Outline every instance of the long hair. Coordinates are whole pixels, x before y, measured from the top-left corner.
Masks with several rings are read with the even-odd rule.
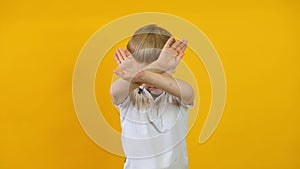
[[[161,52],[161,50],[164,46],[167,41],[172,35],[166,30],[154,24],[150,24],[140,28],[136,31],[130,39],[127,45],[127,49],[133,56],[137,62],[149,64],[154,61],[157,60]],[[153,102],[154,101],[151,96],[147,95],[143,92],[140,91],[142,90],[138,88],[134,90],[130,93],[130,98],[134,106],[139,110],[143,110],[149,108]]]

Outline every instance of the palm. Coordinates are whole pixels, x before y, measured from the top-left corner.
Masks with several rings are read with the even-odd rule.
[[[115,59],[118,65],[119,66],[117,70],[114,71],[115,75],[116,74],[125,80],[130,81],[134,81],[134,78],[137,73],[141,70],[143,65],[139,64],[128,51],[122,49],[118,49],[118,50],[115,55]]]
[[[119,71],[120,69],[122,73],[121,77],[126,80],[130,80],[133,79],[133,78],[141,69],[139,65],[136,61],[132,56],[131,56],[124,60],[124,62],[120,65],[119,66]]]
[[[177,56],[177,53],[170,49],[163,49],[157,61],[160,65],[161,66],[166,70],[170,70],[176,68],[177,65],[179,64],[180,60]]]
[[[184,54],[184,52],[187,46],[187,41],[182,39],[182,40],[177,41],[171,45],[173,38],[170,38],[166,43],[162,50],[162,51],[157,61],[156,61],[162,70],[166,71],[171,70],[176,68],[176,67],[180,62]]]

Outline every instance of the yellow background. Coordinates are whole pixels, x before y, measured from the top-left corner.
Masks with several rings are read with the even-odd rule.
[[[270,1],[174,1],[138,1],[14,1],[0,2],[0,53],[1,103],[0,126],[1,137],[0,142],[0,169],[22,168],[39,169],[37,168],[62,169],[104,168],[111,169],[122,168],[124,158],[106,152],[93,143],[80,126],[73,107],[72,96],[72,77],[76,60],[83,45],[94,32],[111,21],[123,16],[140,12],[160,12],[169,13],[187,19],[201,29],[213,43],[219,54],[225,70],[227,81],[227,100],[222,120],[213,136],[206,143],[199,145],[198,139],[210,102],[210,94],[209,79],[204,70],[197,74],[201,95],[201,109],[196,123],[187,137],[189,157],[189,168],[218,169],[267,169],[300,169],[300,103],[300,57],[299,46],[300,32],[299,2],[294,0]],[[118,129],[119,119],[113,108],[112,112],[105,111],[105,118]],[[99,99],[101,89],[101,76],[97,74],[96,93]],[[110,103],[107,107],[100,106],[102,111],[111,107]]]

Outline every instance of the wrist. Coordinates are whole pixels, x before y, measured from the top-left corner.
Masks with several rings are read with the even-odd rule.
[[[137,72],[132,80],[133,83],[140,84],[142,83],[142,77],[144,76],[145,72],[144,68],[143,70],[142,68],[138,73]]]
[[[158,73],[160,74],[165,72],[166,71],[167,71],[163,65],[161,65],[157,60],[153,62],[144,68],[143,70],[152,71],[150,72]]]

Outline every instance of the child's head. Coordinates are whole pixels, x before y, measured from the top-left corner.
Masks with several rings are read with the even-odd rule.
[[[133,35],[130,39],[127,45],[127,50],[130,52],[137,62],[142,63],[149,64],[154,61],[157,60],[161,52],[161,51],[165,44],[172,35],[166,30],[163,28],[156,26],[158,25],[150,24],[152,25],[147,25],[138,29]],[[149,107],[153,101],[150,97],[142,93],[138,93],[139,89],[135,89],[131,94],[130,96],[133,103],[139,110],[144,109]],[[149,91],[153,92],[150,85],[147,88],[147,83],[142,85],[150,90]],[[160,90],[158,89],[152,89],[155,90]]]
[[[164,46],[167,41],[172,35],[166,30],[153,24],[149,25],[147,25],[138,29],[134,34],[129,41],[127,45],[127,49],[139,63],[144,63],[148,64],[158,59],[161,50]]]

